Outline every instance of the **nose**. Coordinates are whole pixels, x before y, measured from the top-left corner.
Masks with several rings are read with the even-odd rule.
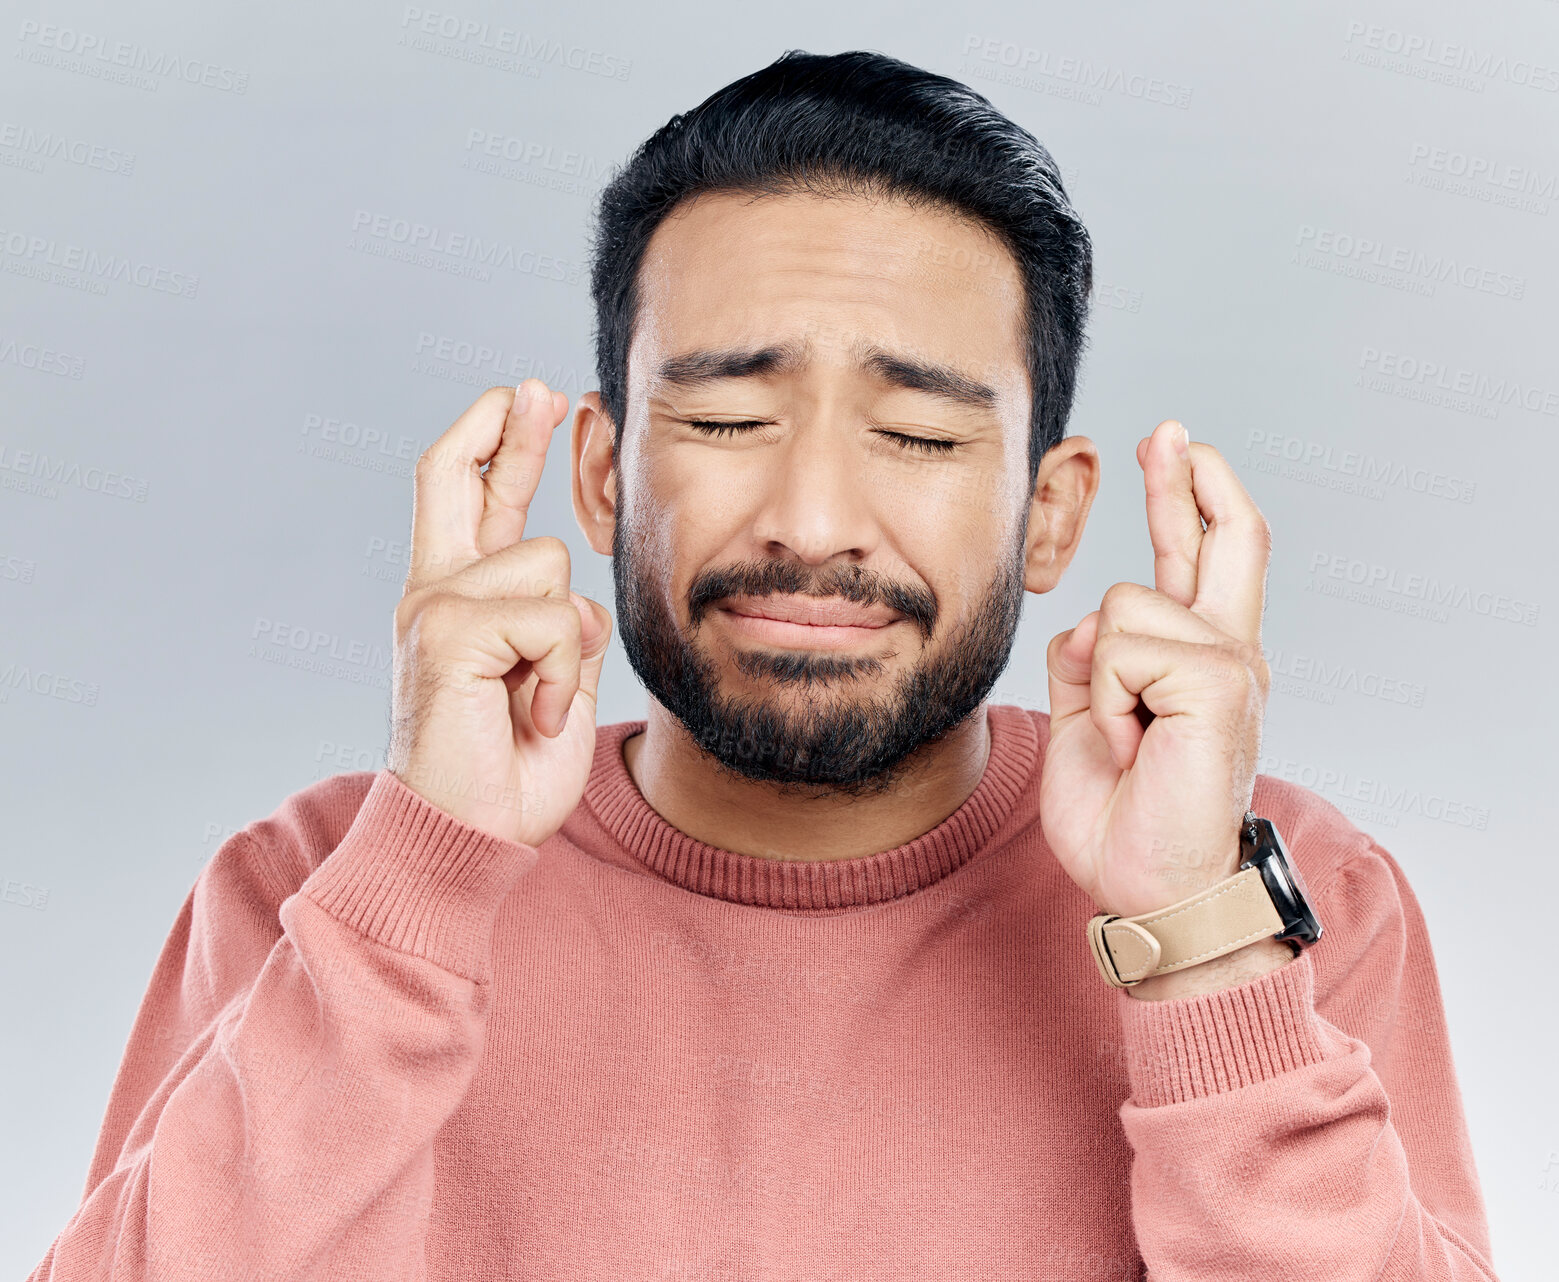
[[[765,459],[761,498],[753,517],[753,537],[769,555],[790,555],[809,565],[818,566],[840,557],[856,563],[870,557],[881,541],[881,531],[871,498],[856,427],[845,423],[838,415],[817,414],[788,435],[782,444]]]

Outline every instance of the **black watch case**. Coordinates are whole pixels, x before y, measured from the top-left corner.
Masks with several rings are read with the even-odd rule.
[[[1302,948],[1310,946],[1321,938],[1323,928],[1310,903],[1305,881],[1291,860],[1279,835],[1270,821],[1247,811],[1241,833],[1241,870],[1253,867],[1258,869],[1274,905],[1283,922],[1283,929],[1273,938],[1292,942]]]

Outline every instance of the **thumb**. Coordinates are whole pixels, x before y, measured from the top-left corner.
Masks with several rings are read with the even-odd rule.
[[[597,701],[599,683],[612,630],[611,616],[605,607],[570,589],[570,598],[580,612],[582,621],[580,690],[588,695],[594,705]]]
[[[1050,713],[1053,725],[1078,714],[1087,712],[1091,705],[1092,651],[1096,642],[1100,611],[1094,611],[1080,621],[1076,627],[1053,637],[1047,649],[1047,664],[1049,679]]]

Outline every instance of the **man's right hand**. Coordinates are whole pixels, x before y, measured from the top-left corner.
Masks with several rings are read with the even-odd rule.
[[[568,399],[536,378],[519,386],[490,388],[419,458],[416,468],[410,568],[395,618],[393,721],[388,766],[405,785],[457,819],[507,840],[538,846],[560,828],[583,794],[595,749],[597,690],[612,625],[607,609],[569,589],[569,549],[554,535],[523,538],[528,509],[537,489],[552,432],[568,411]]]

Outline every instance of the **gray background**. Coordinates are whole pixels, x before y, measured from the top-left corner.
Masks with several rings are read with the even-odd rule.
[[[1265,638],[1274,674],[1262,770],[1314,787],[1387,847],[1407,871],[1430,925],[1502,1279],[1550,1277],[1559,1177],[1553,982],[1552,614],[1559,202],[1559,4],[1516,0],[1481,6],[1307,3],[1300,12],[1138,4],[792,5],[783,15],[725,5],[495,6],[468,0],[425,11],[519,33],[517,54],[426,34],[395,5],[258,5],[242,12],[166,0],[153,5],[5,4],[0,107],[0,764],[5,1151],[0,1161],[0,1272],[25,1275],[75,1210],[108,1090],[153,962],[196,874],[224,838],[319,776],[382,762],[391,620],[404,568],[412,459],[486,387],[536,374],[574,398],[594,386],[584,251],[592,198],[611,166],[668,116],[789,49],[875,48],[970,82],[1052,148],[1095,239],[1102,298],[1073,428],[1101,446],[1105,478],[1084,545],[1061,590],[1027,602],[1019,643],[994,700],[1046,707],[1045,646],[1119,579],[1153,582],[1134,442],[1171,416],[1233,460],[1276,533]],[[567,428],[559,431],[531,528],[569,541],[579,590],[612,604],[609,561],[590,552],[570,513]],[[508,245],[521,269],[482,270],[438,248],[407,262],[401,221]],[[615,643],[603,684],[603,722],[642,716],[645,698]],[[133,263],[130,279],[71,269],[83,254]],[[133,76],[114,58],[121,43],[149,66]],[[53,481],[26,452],[68,465]]]

